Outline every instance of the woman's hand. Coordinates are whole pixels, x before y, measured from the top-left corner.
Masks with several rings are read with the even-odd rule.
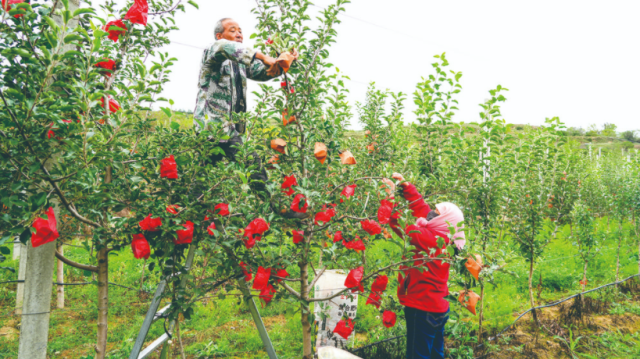
[[[402,174],[398,173],[393,173],[392,178],[395,179],[401,183],[398,184],[402,187],[406,187],[404,186],[408,185],[408,182],[406,182]]]
[[[387,178],[383,178],[382,180],[384,189],[388,195],[392,195],[395,192],[396,186],[394,182]]]
[[[404,181],[404,178],[402,174],[394,172],[392,176],[392,178],[397,180],[398,181]]]

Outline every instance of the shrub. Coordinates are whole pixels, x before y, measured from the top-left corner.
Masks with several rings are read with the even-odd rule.
[[[632,142],[640,142],[640,137],[637,137],[635,133],[637,131],[625,131],[621,133],[621,137],[626,140]]]
[[[573,127],[569,127],[571,128],[567,128],[567,130],[563,133],[567,136],[584,136],[585,134],[585,130],[581,128]]]
[[[621,148],[626,149],[631,149],[635,147],[635,145],[631,142],[627,141],[620,144]]]
[[[616,136],[616,131],[617,127],[615,124],[609,123],[605,123],[603,127],[604,128],[602,132],[602,134],[603,136],[614,137]]]

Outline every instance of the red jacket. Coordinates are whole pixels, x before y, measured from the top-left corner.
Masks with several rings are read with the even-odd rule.
[[[446,233],[433,232],[429,229],[415,225],[411,225],[406,228],[405,232],[411,239],[410,243],[418,249],[412,258],[417,259],[412,265],[421,267],[409,269],[406,265],[401,266],[405,275],[399,274],[398,298],[402,305],[428,312],[443,313],[449,309],[449,303],[444,299],[449,293],[447,283],[449,276],[449,264],[440,260],[425,262],[418,260],[428,254],[433,247],[436,251],[429,257],[437,257],[443,250],[437,248],[437,238],[442,237],[448,245],[449,241]],[[414,211],[414,216],[419,213],[419,217],[425,217],[431,209],[417,192],[414,185],[409,184],[404,187],[404,198],[414,203],[409,207]],[[423,273],[423,267],[427,267],[427,271]]]

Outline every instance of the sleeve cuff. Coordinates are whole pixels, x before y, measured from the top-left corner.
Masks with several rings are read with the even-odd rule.
[[[246,52],[244,56],[242,56],[242,63],[246,66],[248,67],[254,59],[257,53],[258,52],[254,49],[248,47],[244,49]]]

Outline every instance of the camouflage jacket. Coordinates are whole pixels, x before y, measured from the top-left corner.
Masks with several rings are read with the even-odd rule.
[[[272,78],[266,75],[267,68],[262,61],[254,59],[257,51],[240,43],[222,39],[216,41],[209,49],[205,50],[202,59],[198,85],[199,89],[194,112],[194,118],[202,122],[206,128],[212,123],[222,123],[226,135],[233,137],[239,134],[236,130],[232,114],[233,106],[237,100],[232,62],[237,62],[241,77],[244,96],[246,102],[246,78],[258,81],[266,81]],[[201,126],[195,121],[196,129],[201,130]]]

